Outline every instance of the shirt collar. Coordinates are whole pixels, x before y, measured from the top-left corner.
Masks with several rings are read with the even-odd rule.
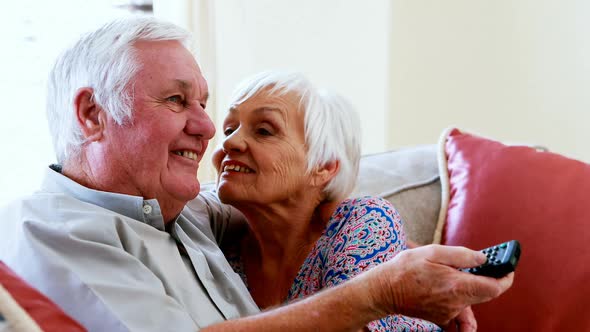
[[[143,197],[129,195],[96,190],[88,188],[72,180],[61,173],[61,165],[50,165],[46,172],[42,185],[42,191],[62,193],[84,202],[99,206],[106,209],[150,225],[160,230],[165,231],[164,222],[159,205],[156,199],[143,200]]]

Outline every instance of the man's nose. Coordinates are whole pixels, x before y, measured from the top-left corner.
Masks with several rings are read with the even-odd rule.
[[[196,105],[188,112],[189,114],[186,125],[185,130],[186,134],[197,136],[202,138],[208,140],[212,139],[215,133],[215,127],[211,119],[205,110],[201,105]]]

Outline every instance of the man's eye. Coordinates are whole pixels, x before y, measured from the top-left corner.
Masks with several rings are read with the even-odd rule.
[[[184,104],[184,100],[182,96],[178,95],[172,95],[174,96],[167,97],[166,100],[173,103],[180,104]]]
[[[227,136],[231,135],[234,131],[234,129],[233,128],[229,128],[229,127],[225,129],[223,133],[224,133],[225,136]]]

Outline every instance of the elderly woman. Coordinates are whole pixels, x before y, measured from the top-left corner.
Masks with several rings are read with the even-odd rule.
[[[221,148],[215,152],[213,160],[218,172],[218,195],[223,202],[234,206],[246,216],[249,227],[244,236],[231,247],[225,248],[228,258],[248,287],[254,299],[261,308],[275,306],[338,284],[391,258],[406,247],[401,218],[393,206],[385,200],[375,197],[347,198],[354,188],[359,166],[360,152],[360,119],[348,103],[340,97],[316,89],[301,74],[266,72],[245,81],[235,92],[229,113],[223,124],[224,141]],[[427,331],[440,330],[437,326],[427,321],[396,315],[369,323],[368,328],[374,331]]]

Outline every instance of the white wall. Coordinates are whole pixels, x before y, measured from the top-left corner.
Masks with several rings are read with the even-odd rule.
[[[381,151],[385,148],[386,136],[384,119],[387,112],[388,50],[390,2],[386,0],[370,1],[307,0],[291,1],[261,0],[227,0],[215,2],[217,55],[217,93],[220,107],[225,107],[234,86],[242,79],[259,71],[271,69],[292,69],[302,71],[316,84],[333,90],[349,98],[363,116],[363,152]]]
[[[363,153],[383,151],[387,146],[387,123],[389,70],[390,0],[357,1],[347,0],[301,0],[297,1],[279,0],[225,0],[221,1],[205,0],[155,0],[154,12],[156,16],[175,22],[192,30],[197,44],[196,55],[208,80],[215,109],[211,113],[219,129],[226,112],[230,95],[235,86],[246,77],[264,70],[274,69],[295,70],[305,73],[312,82],[319,86],[330,89],[347,97],[363,116],[362,128]],[[199,175],[200,179],[211,179],[214,174],[205,155],[205,162],[200,164]],[[214,140],[210,146],[214,147],[219,143]]]
[[[582,0],[458,0],[348,1],[342,0],[304,1],[250,0],[199,1],[175,0],[188,8],[180,13],[197,34],[198,44],[212,51],[198,50],[209,57],[202,59],[212,82],[211,88],[216,98],[216,124],[220,125],[230,92],[239,80],[258,71],[274,68],[289,68],[303,71],[315,82],[346,95],[360,111],[363,119],[363,153],[369,153],[410,145],[436,143],[443,129],[452,125],[506,142],[545,145],[553,151],[590,162],[590,149],[585,148],[590,137],[590,70],[590,2]],[[170,10],[170,1],[156,1]],[[205,16],[209,22],[202,25]]]
[[[398,146],[435,142],[443,127],[454,125],[502,140],[545,145],[554,151],[587,161],[590,161],[590,94],[590,2],[583,0],[491,0],[487,1],[457,0],[437,1],[413,0],[392,2],[390,125],[388,146]]]
[[[314,81],[348,96],[363,115],[364,152],[369,153],[400,146],[434,143],[443,128],[452,124],[503,140],[547,145],[551,150],[590,162],[590,150],[586,146],[590,139],[590,6],[587,0],[376,0],[372,1],[336,0],[247,0],[155,0],[164,16],[194,30],[196,26],[206,26],[210,31],[196,31],[203,48],[197,52],[218,100],[216,108],[223,110],[231,89],[241,78],[258,71],[271,68],[290,68],[304,71]],[[16,196],[27,194],[38,188],[45,167],[54,160],[44,112],[45,80],[50,64],[61,49],[82,32],[123,13],[114,9],[111,1],[59,0],[49,2],[41,0],[4,1],[0,7],[0,27],[5,31],[0,64],[0,96],[2,100],[0,184],[0,205]]]

